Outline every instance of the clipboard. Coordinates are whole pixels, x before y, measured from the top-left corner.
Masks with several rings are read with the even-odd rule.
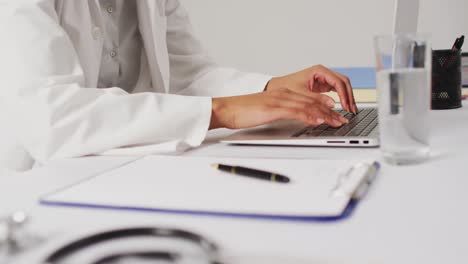
[[[326,222],[344,220],[351,216],[358,203],[365,195],[375,178],[380,166],[374,161],[336,160],[324,160],[254,159],[159,156],[148,156],[122,167],[107,172],[45,195],[40,198],[40,204],[47,206],[61,206],[105,210],[137,211],[151,213],[163,213],[273,220]],[[281,184],[238,176],[215,170],[210,165],[214,163],[222,163],[273,171],[291,177],[291,183]]]

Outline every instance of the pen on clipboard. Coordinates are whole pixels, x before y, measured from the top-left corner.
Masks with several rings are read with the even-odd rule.
[[[261,170],[244,167],[238,166],[233,166],[222,164],[213,164],[212,167],[218,170],[236,175],[248,177],[256,179],[269,181],[279,183],[289,183],[290,179],[286,176],[279,174]]]

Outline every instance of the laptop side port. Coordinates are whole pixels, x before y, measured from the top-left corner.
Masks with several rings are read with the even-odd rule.
[[[359,144],[359,141],[357,140],[350,140],[349,143],[352,144]]]

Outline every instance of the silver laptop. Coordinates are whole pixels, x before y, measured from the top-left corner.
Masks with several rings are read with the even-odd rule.
[[[337,111],[350,121],[349,123],[341,127],[337,128],[330,127],[326,125],[321,125],[316,127],[306,126],[302,123],[297,121],[282,121],[252,129],[243,130],[224,139],[220,142],[231,144],[252,145],[278,145],[301,146],[325,146],[348,147],[375,147],[379,146],[379,141],[378,137],[379,133],[377,109],[373,108],[360,109],[357,114],[353,114],[342,111]],[[419,9],[419,0],[397,0],[395,6],[393,33],[412,33],[416,32],[417,28]]]

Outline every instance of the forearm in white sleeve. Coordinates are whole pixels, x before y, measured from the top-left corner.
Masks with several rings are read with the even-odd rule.
[[[2,48],[0,52],[0,70],[5,73],[2,77],[2,95],[4,106],[10,117],[9,122],[20,142],[34,158],[41,163],[54,159],[104,153],[114,149],[147,145],[157,146],[161,144],[166,152],[169,141],[172,151],[200,145],[208,129],[211,113],[211,98],[148,93],[130,94],[119,88],[100,89],[84,87],[84,76],[71,41],[55,19],[35,5],[26,5],[15,12],[10,18],[8,27],[2,27]]]

